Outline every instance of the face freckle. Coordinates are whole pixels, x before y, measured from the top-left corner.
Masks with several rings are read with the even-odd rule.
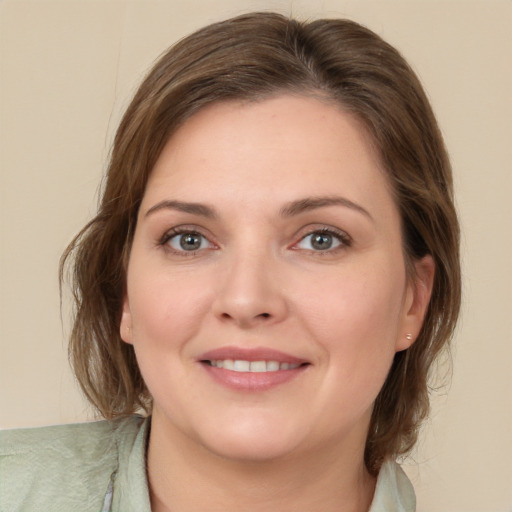
[[[415,291],[407,279],[401,245],[400,219],[383,170],[360,123],[335,105],[312,98],[283,95],[255,103],[224,102],[208,106],[189,119],[168,141],[150,176],[140,210],[129,262],[120,336],[134,347],[141,371],[154,400],[153,421],[178,439],[183,436],[224,457],[252,459],[276,458],[321,447],[335,451],[354,445],[363,447],[372,407],[405,333],[418,327],[419,318],[411,314]]]

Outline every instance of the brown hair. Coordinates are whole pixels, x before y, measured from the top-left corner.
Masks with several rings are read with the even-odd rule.
[[[206,105],[227,99],[258,100],[280,92],[321,95],[335,101],[362,121],[371,135],[389,176],[403,223],[404,254],[410,270],[412,260],[431,254],[436,266],[432,297],[418,340],[407,350],[397,353],[387,379],[376,401],[367,440],[365,458],[368,469],[375,474],[385,458],[406,453],[416,441],[418,427],[429,411],[428,376],[433,362],[452,336],[460,305],[459,230],[453,200],[451,169],[440,131],[426,96],[415,74],[396,50],[371,31],[349,20],[320,20],[304,23],[273,13],[251,13],[205,27],[179,42],[162,56],[144,80],[127,110],[116,134],[98,214],[88,223],[67,248],[61,260],[61,284],[67,262],[71,263],[71,278],[76,310],[69,351],[74,370],[86,396],[106,418],[129,414],[141,408],[150,413],[151,398],[139,371],[132,346],[121,341],[119,330],[127,262],[139,207],[149,175],[166,141],[186,119]]]

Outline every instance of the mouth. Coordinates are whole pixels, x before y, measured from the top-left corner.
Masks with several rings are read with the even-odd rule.
[[[265,360],[253,361],[245,360],[220,359],[216,360],[203,360],[202,362],[216,368],[222,368],[226,370],[237,372],[263,373],[268,372],[275,372],[285,370],[292,370],[302,366],[308,365],[310,363],[301,363],[281,362],[272,360],[266,361]]]
[[[217,382],[232,389],[240,391],[264,391],[285,383],[302,374],[305,369],[312,365],[308,361],[271,349],[244,349],[227,347],[208,352],[201,357],[199,361],[211,377]]]

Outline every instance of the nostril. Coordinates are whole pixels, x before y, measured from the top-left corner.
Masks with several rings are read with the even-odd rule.
[[[258,316],[260,316],[264,318],[269,318],[271,315],[268,313],[263,313]]]

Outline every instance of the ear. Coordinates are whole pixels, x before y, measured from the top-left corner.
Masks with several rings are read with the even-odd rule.
[[[133,344],[133,340],[132,323],[132,317],[128,299],[125,295],[123,302],[122,316],[120,323],[120,336],[123,341],[129,344]]]
[[[396,343],[395,348],[397,352],[409,348],[414,342],[419,334],[428,308],[433,286],[435,271],[435,264],[433,259],[429,254],[421,259],[414,262],[415,273],[408,281],[403,311],[403,316]]]

